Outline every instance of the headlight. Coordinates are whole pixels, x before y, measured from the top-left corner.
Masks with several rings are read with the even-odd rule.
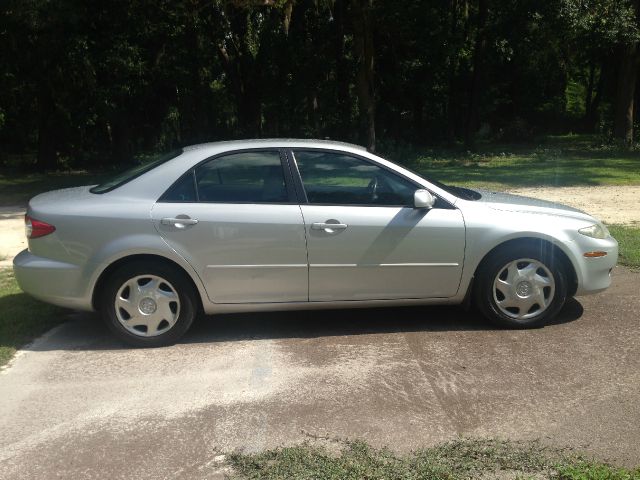
[[[603,239],[607,238],[610,234],[608,230],[604,225],[600,224],[595,224],[584,228],[579,229],[579,233],[589,237],[599,239]]]

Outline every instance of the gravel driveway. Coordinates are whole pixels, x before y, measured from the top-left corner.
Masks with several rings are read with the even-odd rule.
[[[592,186],[588,187],[548,187],[522,188],[511,190],[510,193],[553,201],[575,207],[591,214],[608,224],[633,225],[640,225],[640,186]]]
[[[24,208],[20,207],[0,207],[0,267],[6,267],[11,266],[13,257],[27,246],[24,227]]]

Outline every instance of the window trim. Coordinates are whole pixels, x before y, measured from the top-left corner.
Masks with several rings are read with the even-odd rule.
[[[295,156],[295,152],[319,152],[330,153],[353,157],[380,168],[390,173],[395,175],[412,184],[417,189],[426,189],[440,201],[442,206],[434,206],[434,208],[445,209],[457,209],[452,204],[435,193],[399,172],[385,165],[383,165],[373,160],[358,154],[341,150],[336,150],[324,148],[316,148],[294,147],[287,149],[287,156],[292,166],[292,170],[295,171],[295,179],[294,184],[296,188],[302,190],[299,194],[301,204],[320,206],[366,207],[389,208],[416,208],[412,205],[406,205],[402,204],[392,205],[370,204],[319,203],[313,203],[309,202],[304,185],[297,163]]]
[[[281,147],[263,148],[253,148],[230,150],[213,155],[202,160],[192,166],[185,172],[164,191],[156,201],[156,203],[170,203],[183,204],[190,203],[209,204],[268,205],[284,205],[299,204],[293,181],[285,151]],[[259,152],[277,153],[279,157],[288,199],[286,202],[266,202],[244,201],[223,202],[215,201],[201,201],[197,186],[196,169],[202,165],[220,158],[232,155],[246,153],[261,153]],[[164,198],[171,189],[180,182],[188,175],[192,176],[197,201],[166,200]]]

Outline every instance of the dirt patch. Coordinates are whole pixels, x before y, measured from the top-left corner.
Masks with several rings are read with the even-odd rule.
[[[590,186],[586,187],[545,187],[523,188],[509,190],[510,193],[552,201],[574,207],[584,211],[609,224],[632,225],[640,225],[640,186]]]
[[[11,266],[13,257],[27,246],[24,227],[24,209],[20,207],[0,207],[0,267]]]

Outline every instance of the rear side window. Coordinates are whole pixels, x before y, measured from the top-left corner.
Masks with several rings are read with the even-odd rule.
[[[160,201],[169,202],[251,203],[288,203],[289,197],[286,187],[279,151],[261,151],[259,152],[242,152],[214,158],[200,165],[186,174],[164,194]]]
[[[160,198],[159,202],[183,202],[190,203],[197,202],[197,197],[195,185],[195,178],[194,171],[190,170],[177,182]]]

